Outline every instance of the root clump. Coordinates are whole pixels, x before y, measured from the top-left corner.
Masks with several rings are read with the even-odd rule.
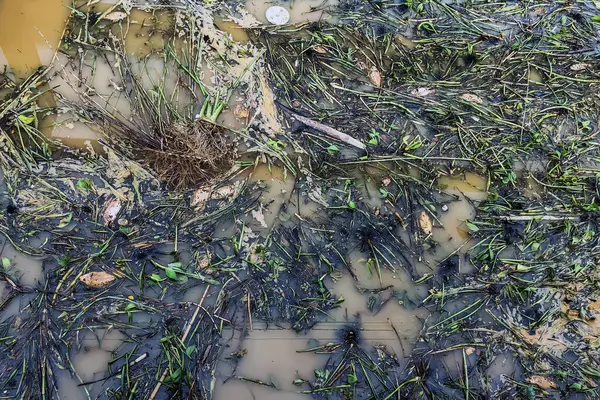
[[[230,168],[235,158],[235,151],[223,128],[208,121],[198,120],[187,123],[175,122],[166,128],[157,146],[147,146],[141,150],[141,156],[148,167],[155,171],[159,179],[170,187],[177,189],[182,189],[202,184],[213,179],[220,174]]]

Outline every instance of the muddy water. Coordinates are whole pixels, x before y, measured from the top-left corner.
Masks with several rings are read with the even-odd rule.
[[[434,226],[433,239],[438,245],[435,250],[435,254],[430,258],[433,264],[439,263],[453,254],[459,254],[462,258],[459,268],[459,273],[467,273],[471,272],[472,267],[464,255],[475,243],[471,241],[465,222],[475,217],[475,208],[478,203],[487,198],[487,182],[484,177],[471,173],[466,173],[461,175],[449,177],[445,176],[438,179],[438,186],[442,193],[453,196],[451,200],[445,203],[447,210],[439,213],[439,226]]]
[[[71,1],[57,0],[29,0],[25,1],[5,0],[0,0],[0,66],[9,65],[11,70],[16,76],[21,78],[26,76],[42,64],[48,64],[51,60],[62,35],[65,21],[69,14],[69,10],[63,5]]]
[[[419,334],[422,319],[428,315],[425,309],[409,306],[391,297],[377,313],[368,310],[369,292],[390,286],[422,298],[424,289],[414,286],[409,276],[402,270],[394,272],[384,269],[380,278],[367,269],[367,254],[356,252],[348,259],[356,273],[357,281],[346,274],[338,274],[326,284],[333,293],[344,298],[344,303],[308,334],[300,335],[286,329],[267,329],[257,321],[249,335],[242,342],[247,351],[235,373],[236,377],[223,384],[223,380],[231,374],[226,362],[220,367],[216,391],[216,399],[292,399],[305,398],[292,383],[295,378],[311,379],[315,369],[323,366],[326,357],[297,351],[310,347],[309,340],[325,344],[336,340],[336,331],[357,314],[361,316],[363,341],[372,345],[383,345],[402,362],[411,351]],[[0,62],[7,63],[17,76],[23,77],[39,65],[50,61],[61,34],[64,20],[68,13],[59,0],[34,0],[26,1],[0,0]],[[442,193],[453,196],[446,204],[447,210],[437,212],[439,221],[434,226],[433,237],[439,246],[429,260],[432,266],[454,253],[465,254],[471,244],[464,222],[475,215],[475,205],[486,197],[486,179],[469,173],[460,176],[440,177],[437,182]],[[103,329],[83,334],[70,357],[78,376],[73,378],[67,374],[62,378],[61,398],[74,399],[87,397],[87,392],[76,384],[105,376],[112,353],[123,341],[123,335],[115,330],[107,332]],[[252,217],[249,227],[258,232],[266,232],[277,223],[281,204],[289,201],[294,189],[294,179],[284,175],[281,170],[262,166],[251,172],[250,179],[263,181],[269,186],[260,199],[262,204],[270,204]],[[127,119],[130,111],[129,103],[119,94],[117,77],[109,64],[99,59],[92,75],[90,66],[84,67],[84,84],[104,98],[113,110]],[[145,55],[162,45],[160,35],[152,36],[150,26],[168,23],[148,13],[138,12],[132,16],[131,34],[127,47],[136,56]],[[67,120],[55,120],[48,123],[49,134],[79,148],[87,141],[96,141],[96,134],[83,124]],[[7,244],[1,255],[9,259],[15,274],[25,285],[35,285],[41,276],[41,263],[18,254]],[[336,5],[336,1],[295,1],[290,7],[292,23],[328,18],[321,6]],[[243,43],[249,39],[239,25],[224,18],[215,22],[221,29],[230,33],[233,40]],[[73,86],[77,86],[78,80],[68,82],[68,77],[80,79],[71,74],[57,79],[58,91],[67,98],[77,100]],[[256,0],[247,0],[248,11],[259,21],[266,23],[264,12],[272,3]],[[164,66],[159,60],[150,58],[147,65],[151,76],[159,77]],[[201,287],[186,292],[179,301],[197,301],[202,293]],[[240,377],[274,383],[280,390],[245,382]],[[309,204],[288,213],[308,216],[316,207]],[[225,112],[222,122],[234,127],[243,125]],[[88,388],[91,398],[100,395],[101,385],[93,385]],[[408,47],[415,45],[408,38],[398,37]],[[144,84],[150,88],[155,83],[149,78]],[[464,263],[460,272],[468,272],[468,264]],[[211,80],[210,72],[206,71],[203,79]],[[220,234],[228,236],[228,228],[224,227]],[[56,67],[66,66],[60,58]]]
[[[317,342],[321,345],[339,341],[337,331],[354,320],[357,314],[361,318],[361,337],[365,344],[384,346],[387,352],[394,354],[402,365],[414,347],[421,328],[421,320],[429,314],[422,308],[414,308],[391,297],[391,288],[379,297],[386,304],[378,311],[373,312],[368,309],[369,291],[377,292],[381,287],[391,286],[396,290],[403,290],[413,295],[425,297],[426,293],[415,287],[405,270],[392,271],[382,268],[381,278],[367,268],[368,255],[355,250],[347,260],[355,272],[357,281],[346,273],[334,274],[334,279],[327,281],[327,286],[335,295],[345,298],[341,307],[331,311],[329,315],[306,334],[297,334],[292,331],[275,328],[268,329],[256,323],[249,335],[241,342],[247,353],[240,362],[233,378],[217,387],[216,400],[224,400],[234,398],[242,400],[261,399],[299,399],[306,398],[292,382],[297,378],[314,379],[314,369],[321,368],[325,363],[328,356],[297,352],[314,346]],[[318,208],[313,204],[302,204],[300,210],[290,199],[295,200],[293,176],[285,178],[281,169],[261,165],[250,174],[251,179],[258,179],[269,185],[261,197],[261,203],[271,205],[262,210],[266,226],[262,226],[258,221],[251,221],[249,226],[255,231],[268,231],[276,222],[282,202],[288,202],[286,213],[310,217]],[[258,379],[264,382],[273,383],[278,389],[243,381],[242,378]],[[220,370],[221,381],[234,372],[226,367]],[[380,199],[373,199],[371,205],[377,205]],[[463,182],[456,178],[455,184],[459,186]],[[231,232],[222,232],[225,236]]]

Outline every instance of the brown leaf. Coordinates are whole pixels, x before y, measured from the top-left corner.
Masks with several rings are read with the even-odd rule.
[[[320,54],[324,54],[327,53],[327,49],[320,45],[316,45],[312,47],[314,51]]]
[[[484,103],[483,102],[483,101],[479,96],[472,94],[463,94],[461,97],[460,95],[461,99],[462,99],[471,103],[480,104]]]
[[[431,218],[427,212],[423,211],[422,211],[419,216],[418,222],[420,227],[423,231],[424,233],[428,235],[432,233],[432,227],[433,227]]]
[[[557,388],[557,387],[556,383],[546,377],[537,375],[535,375],[525,380],[529,383],[534,384],[541,388],[545,390],[549,389],[553,389]]]
[[[109,273],[102,271],[95,271],[81,276],[79,280],[88,286],[93,287],[98,287],[105,286],[114,281],[116,278],[115,276]]]
[[[234,108],[233,112],[236,117],[241,118],[247,118],[249,115],[249,111],[245,106],[241,104],[237,104]]]
[[[367,69],[368,68],[366,63],[362,61],[358,61],[356,64],[357,68],[358,68],[362,71],[366,71]]]
[[[382,83],[382,79],[381,74],[375,66],[372,66],[369,72],[369,79],[371,83],[372,84],[377,87],[381,87]]]
[[[199,261],[197,267],[195,268],[199,271],[200,271],[204,270],[210,266],[210,261],[209,257],[205,256],[203,256]]]

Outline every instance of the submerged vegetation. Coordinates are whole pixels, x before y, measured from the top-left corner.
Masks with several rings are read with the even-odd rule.
[[[345,303],[332,283],[349,273],[373,315],[391,303],[428,311],[408,349],[392,321],[403,355],[373,344],[363,336],[360,316],[348,316],[334,341],[307,346],[303,351],[327,355],[327,361],[312,375],[296,378],[297,392],[319,398],[394,399],[597,398],[600,373],[599,177],[600,88],[600,11],[596,2],[533,3],[345,1],[324,9],[334,18],[277,27],[254,22],[240,4],[190,1],[137,6],[124,1],[101,10],[85,2],[75,2],[54,64],[17,83],[7,72],[0,76],[0,163],[5,194],[0,222],[4,243],[43,261],[43,276],[35,286],[23,284],[8,258],[3,258],[0,278],[7,283],[0,297],[0,391],[5,398],[58,398],[64,376],[76,382],[88,398],[215,398],[220,384],[233,376],[253,384],[280,389],[265,377],[236,376],[236,366],[245,355],[243,339],[258,321],[307,333]],[[435,240],[448,207],[466,197],[446,193],[441,178],[463,176],[467,172],[485,177],[485,201],[469,201],[476,213],[460,224],[465,237],[460,247],[446,252],[447,243]],[[99,342],[112,330],[123,334],[101,380],[85,381],[72,360],[84,347],[81,338],[89,333]],[[104,150],[70,149],[41,133],[48,118],[56,124],[84,124],[98,134]],[[251,41],[242,44],[215,27],[215,16],[244,24]],[[276,193],[278,201],[265,200],[275,186],[253,176],[263,166],[292,184]],[[366,270],[379,283],[375,289],[363,286],[360,270]],[[142,55],[129,41],[132,36],[144,38]],[[385,274],[411,284],[409,290],[397,287]],[[233,364],[232,376],[222,376],[221,363]],[[45,107],[40,99],[51,92],[56,104]],[[20,305],[18,314],[5,312],[11,303]],[[110,72],[110,78],[95,76],[102,67]],[[242,340],[233,346],[233,332],[241,333]],[[228,111],[238,126],[225,122]]]

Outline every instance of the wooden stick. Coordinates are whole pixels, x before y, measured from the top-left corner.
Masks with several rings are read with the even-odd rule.
[[[356,139],[348,135],[333,128],[323,124],[294,113],[290,113],[295,119],[309,127],[324,133],[338,140],[355,147],[363,150],[367,148],[363,143]]]
[[[204,301],[207,295],[210,285],[207,285],[204,293],[197,306],[197,308],[194,314],[181,339],[181,343],[185,341],[198,315]],[[167,367],[164,371],[162,375],[148,399],[149,400],[154,400],[159,391],[163,381],[165,380],[168,373],[169,368]]]

